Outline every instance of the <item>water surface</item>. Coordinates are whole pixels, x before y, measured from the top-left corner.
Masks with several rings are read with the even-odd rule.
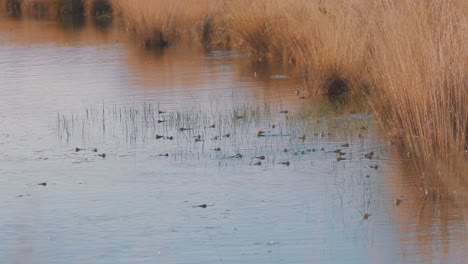
[[[3,241],[0,245],[0,258],[7,263],[359,263],[463,263],[467,228],[461,209],[451,202],[430,201],[421,196],[417,175],[410,160],[388,145],[385,135],[367,109],[357,103],[333,104],[323,99],[310,97],[308,91],[282,69],[273,65],[255,65],[241,52],[202,52],[185,49],[171,49],[164,52],[150,52],[135,46],[118,27],[101,31],[88,22],[73,29],[50,21],[23,21],[0,17],[0,209],[0,225]],[[401,199],[401,204],[395,205],[393,199]]]

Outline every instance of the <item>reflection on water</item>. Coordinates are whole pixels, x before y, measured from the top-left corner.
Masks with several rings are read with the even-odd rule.
[[[384,135],[366,109],[358,104],[334,104],[312,97],[280,68],[273,66],[253,68],[243,54],[236,52],[201,53],[191,50],[168,50],[160,54],[135,48],[115,27],[102,33],[89,22],[76,32],[49,21],[17,21],[1,18],[0,29],[0,125],[0,190],[2,194],[0,222],[4,241],[0,246],[0,258],[11,263],[151,263],[463,263],[467,228],[462,206],[449,200],[435,201],[423,197],[411,161],[388,146]]]

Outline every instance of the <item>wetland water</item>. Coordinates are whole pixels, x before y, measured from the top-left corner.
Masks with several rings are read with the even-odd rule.
[[[115,28],[100,31],[87,22],[79,28],[67,28],[53,22],[12,20],[2,17],[0,27],[0,227],[2,234],[0,257],[3,263],[444,263],[464,263],[467,227],[460,208],[449,202],[428,201],[421,196],[411,161],[388,146],[385,135],[365,109],[355,104],[335,105],[320,99],[311,99],[300,85],[273,66],[254,67],[240,52],[200,52],[172,49],[159,53],[146,51],[126,40],[126,35]]]

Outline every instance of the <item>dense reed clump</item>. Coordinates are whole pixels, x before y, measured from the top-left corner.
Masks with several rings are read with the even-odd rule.
[[[12,16],[17,17],[21,15],[21,0],[3,0],[5,1],[0,1],[0,11],[5,11]]]
[[[432,166],[439,175],[458,174],[453,179],[458,185],[467,172],[460,169],[464,162],[463,150],[467,148],[468,118],[468,37],[467,24],[468,5],[462,1],[408,1],[393,2],[383,1],[377,2],[375,17],[370,20],[372,51],[370,62],[373,92],[370,100],[377,116],[394,138],[399,139],[418,163],[421,171],[428,171]],[[425,180],[428,185],[440,186],[440,182],[434,183],[433,178]]]
[[[0,4],[4,6],[9,13],[15,16],[28,16],[36,18],[67,18],[71,16],[80,16],[89,15],[96,16],[109,15],[112,11],[112,7],[109,0],[5,0],[7,1],[0,1]],[[1,3],[5,2],[5,4]]]
[[[211,41],[211,37],[215,28],[213,24],[216,17],[221,15],[219,13],[223,4],[222,1],[198,0],[187,1],[143,0],[113,0],[113,4],[118,11],[124,17],[129,31],[133,33],[137,40],[145,47],[154,47],[163,48],[172,45],[182,43],[207,46]]]
[[[316,92],[334,97],[349,93],[357,93],[366,92],[366,79],[368,63],[367,59],[368,41],[368,29],[366,25],[366,11],[363,7],[363,1],[339,1],[315,2],[308,2],[303,9],[307,10],[307,16],[297,19],[297,15],[290,18],[295,20],[294,30],[289,30],[284,34],[291,34],[288,38],[292,41],[291,51],[295,66],[304,76],[309,86]]]
[[[277,0],[267,1],[263,0],[257,1],[239,0],[230,2],[225,6],[226,20],[231,34],[237,42],[236,46],[251,53],[259,61],[266,59],[283,59],[287,61],[290,55],[290,50],[288,46],[292,43],[284,35],[290,28],[292,21],[286,16],[291,15],[301,16],[303,11],[299,4],[291,4],[291,1],[285,1]]]

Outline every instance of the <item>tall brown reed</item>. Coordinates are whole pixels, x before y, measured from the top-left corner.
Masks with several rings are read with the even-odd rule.
[[[214,20],[220,9],[223,4],[221,1],[199,0],[182,1],[164,0],[114,0],[113,3],[117,11],[122,14],[126,21],[128,30],[134,34],[141,44],[148,47],[164,47],[181,43],[197,45],[206,45],[210,42],[210,38]]]
[[[370,100],[377,116],[385,127],[401,140],[405,148],[415,159],[420,170],[425,188],[444,192],[444,187],[452,189],[466,180],[466,175],[463,152],[467,145],[468,121],[468,56],[467,5],[462,1],[417,1],[403,0],[395,2],[382,0],[375,5],[375,12],[370,24],[372,49],[370,58],[373,93]],[[429,177],[432,173],[444,177]]]
[[[289,30],[292,42],[291,48],[296,68],[307,75],[305,79],[315,91],[333,96],[348,92],[357,93],[366,92],[366,77],[368,64],[366,56],[368,48],[368,31],[366,17],[367,8],[363,8],[363,1],[324,1],[308,2],[306,9],[307,13],[306,19],[299,19],[295,16],[290,19],[296,19],[293,31]]]

